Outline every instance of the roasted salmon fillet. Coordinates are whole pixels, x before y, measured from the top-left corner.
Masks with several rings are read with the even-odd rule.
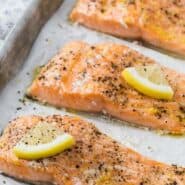
[[[185,56],[185,0],[119,0],[78,0],[76,5],[70,16],[71,20],[79,23],[91,28],[114,35],[119,37],[137,39],[141,39],[154,45],[177,53]]]
[[[123,45],[108,43],[94,45],[90,45],[84,42],[76,41],[67,44],[41,71],[27,91],[27,95],[44,103],[48,103],[57,107],[65,107],[90,112],[103,112],[125,121],[132,123],[138,126],[143,126],[155,129],[162,130],[172,133],[185,133],[185,74],[178,73],[168,68],[161,66],[163,72],[174,91],[174,95],[173,100],[167,101],[154,99],[141,94],[128,85],[121,77],[121,73],[124,68],[132,66],[140,66],[154,64],[154,61]]]
[[[15,178],[29,182],[35,183],[39,182],[44,184],[49,183],[57,185],[157,185],[185,185],[185,169],[180,167],[163,164],[146,158],[128,148],[123,146],[101,132],[91,124],[78,118],[65,116],[54,115],[46,117],[34,116],[26,116],[15,119],[8,125],[0,139],[0,170],[4,173]],[[76,143],[72,148],[52,157],[33,161],[35,160],[30,161],[19,159],[13,154],[13,148],[27,132],[40,122],[53,124],[63,131],[72,135],[75,139]]]

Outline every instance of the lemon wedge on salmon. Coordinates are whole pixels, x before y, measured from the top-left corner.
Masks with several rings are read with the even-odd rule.
[[[158,65],[152,65],[148,66],[130,67],[124,69],[122,73],[122,76],[128,84],[138,91],[150,97],[158,99],[171,100],[173,97],[174,93],[171,87],[168,83],[161,69]]]
[[[14,153],[18,158],[30,160],[35,160],[48,157],[53,156],[63,151],[72,147],[75,143],[74,137],[70,135],[70,134],[62,132],[60,129],[48,123],[39,123],[24,136],[17,144],[14,148],[13,151]]]

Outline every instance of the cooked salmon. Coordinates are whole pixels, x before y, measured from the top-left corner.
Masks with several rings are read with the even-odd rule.
[[[101,132],[91,124],[78,118],[65,116],[54,115],[46,117],[34,116],[28,116],[20,117],[12,121],[6,129],[0,139],[0,169],[3,173],[21,180],[34,183],[39,182],[44,184],[49,183],[57,185],[157,185],[185,185],[185,169],[174,165],[171,166],[148,159],[115,141]],[[41,122],[53,124],[63,131],[71,134],[75,138],[76,143],[72,148],[52,157],[33,161],[35,160],[30,161],[19,159],[13,154],[13,148],[28,131]]]
[[[45,66],[29,88],[28,87],[27,95],[44,103],[48,103],[57,107],[65,107],[90,112],[103,112],[125,121],[132,123],[138,126],[143,126],[159,130],[163,130],[172,133],[185,133],[185,74],[178,73],[168,68],[161,66],[165,76],[174,91],[174,95],[173,100],[169,101],[159,100],[148,97],[138,92],[129,86],[121,77],[121,73],[124,68],[132,66],[141,66],[154,64],[154,61],[123,45],[108,43],[92,45],[79,41],[69,43]]]
[[[72,21],[75,21],[88,27],[104,32],[124,38],[141,39],[154,45],[177,53],[185,56],[185,0],[119,0],[78,0],[77,4],[72,12],[70,17]]]

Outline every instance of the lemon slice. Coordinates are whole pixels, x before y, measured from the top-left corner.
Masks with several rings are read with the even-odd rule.
[[[152,65],[150,66],[130,67],[123,70],[122,75],[122,76],[128,84],[140,92],[146,95],[154,98],[159,99],[171,100],[173,97],[174,92],[168,83],[160,67],[156,65]]]
[[[39,123],[24,136],[14,148],[13,151],[18,158],[30,160],[34,160],[49,157],[57,154],[65,150],[70,148],[74,145],[75,141],[73,137],[70,134],[64,133],[59,129],[52,125],[48,123]]]

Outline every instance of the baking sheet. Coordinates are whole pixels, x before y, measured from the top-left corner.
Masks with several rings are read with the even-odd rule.
[[[130,147],[144,155],[156,160],[163,162],[185,166],[185,137],[162,136],[155,132],[129,126],[119,121],[107,119],[103,116],[99,116],[91,114],[79,112],[68,111],[64,109],[59,110],[48,106],[44,106],[30,100],[22,101],[27,87],[28,87],[32,80],[33,72],[35,68],[48,62],[48,61],[58,50],[62,46],[69,41],[76,40],[83,40],[92,43],[111,41],[124,44],[154,59],[158,62],[164,65],[174,69],[180,72],[185,72],[185,61],[182,59],[174,58],[145,47],[138,45],[134,42],[129,42],[90,30],[81,26],[71,24],[68,20],[68,16],[76,0],[66,0],[61,7],[43,28],[36,41],[31,51],[20,72],[18,72],[15,78],[10,81],[0,94],[0,111],[1,115],[0,120],[0,126],[1,132],[6,125],[8,121],[20,115],[33,114],[45,115],[52,114],[58,114],[79,115],[93,123],[103,132],[120,142]],[[2,175],[0,175],[0,185],[3,185],[5,180],[7,185],[17,185],[22,184]]]
[[[10,77],[17,73],[17,71],[26,59],[34,41],[36,39],[39,32],[43,25],[50,17],[56,10],[59,7],[63,0],[52,0],[52,5],[50,0],[26,0],[24,10],[18,10],[24,5],[20,3],[20,1],[8,0],[4,4],[0,9],[0,40],[4,39],[0,46],[0,91],[5,83],[6,84]],[[1,14],[4,8],[5,16],[8,18],[4,20],[4,16]],[[19,11],[20,15],[19,16],[15,16],[16,13],[13,14],[14,11]],[[13,25],[7,31],[6,24]],[[15,9],[13,12],[13,6],[16,6]],[[4,3],[0,0],[0,4]],[[4,28],[5,32],[2,31]],[[24,0],[21,1],[23,3]]]

